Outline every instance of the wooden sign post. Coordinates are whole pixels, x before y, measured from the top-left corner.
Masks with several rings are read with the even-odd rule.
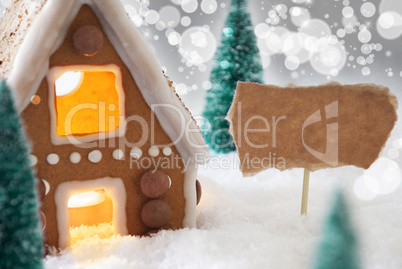
[[[309,189],[310,171],[306,169],[304,169],[303,186],[302,196],[301,211],[301,215],[307,214],[308,200]]]

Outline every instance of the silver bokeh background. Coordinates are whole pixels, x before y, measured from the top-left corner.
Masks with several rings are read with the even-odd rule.
[[[258,38],[264,65],[264,79],[267,84],[285,85],[292,83],[299,85],[315,85],[335,81],[342,83],[375,83],[387,86],[402,101],[402,1],[396,0],[248,0],[248,7],[253,23],[253,27]],[[185,103],[195,116],[200,115],[205,105],[205,94],[210,86],[209,73],[214,63],[213,54],[219,44],[225,20],[229,11],[231,0],[121,0],[134,23],[141,29],[168,76],[174,81],[178,92]],[[304,37],[299,34],[317,36],[308,43],[305,38],[300,45],[305,46],[304,51],[310,59],[304,63],[286,62],[287,58],[298,61],[297,46],[284,37]],[[394,140],[402,137],[401,120],[397,126],[387,147],[391,148],[397,144]],[[332,71],[323,75],[319,66],[326,62],[335,66]],[[324,41],[324,48],[315,48],[316,52],[305,50],[320,41]],[[11,0],[0,0],[1,18],[6,6],[10,4]],[[318,21],[318,25],[324,25],[324,31],[313,27]],[[314,57],[320,58],[313,68],[311,62]],[[297,19],[305,20],[303,25],[297,25]],[[183,51],[196,55],[183,57]],[[286,36],[275,35],[286,31]],[[397,148],[402,148],[402,139]],[[344,60],[344,64],[340,68],[339,63]],[[275,46],[280,46],[279,50],[275,51]],[[335,50],[325,49],[335,47]],[[285,47],[287,52],[281,51]]]

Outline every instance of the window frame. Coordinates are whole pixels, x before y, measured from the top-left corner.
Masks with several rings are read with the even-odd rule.
[[[71,144],[80,145],[85,147],[86,143],[124,136],[126,131],[125,118],[126,120],[125,109],[125,96],[122,79],[121,69],[116,64],[109,64],[107,65],[79,65],[57,66],[51,68],[46,76],[48,84],[49,93],[48,102],[49,100],[50,122],[50,140],[55,145]],[[109,71],[115,73],[116,77],[115,84],[119,99],[119,109],[120,113],[119,120],[119,127],[115,130],[107,132],[101,132],[83,135],[74,135],[74,134],[63,136],[57,135],[57,112],[55,100],[55,82],[61,75],[70,71]],[[91,145],[87,146],[91,148]]]

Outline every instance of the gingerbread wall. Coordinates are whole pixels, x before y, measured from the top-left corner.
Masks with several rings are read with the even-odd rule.
[[[127,194],[126,209],[128,233],[135,235],[141,235],[150,230],[141,220],[141,210],[144,204],[151,199],[147,198],[140,190],[140,178],[143,173],[154,168],[154,164],[149,168],[131,169],[129,157],[131,148],[124,147],[125,160],[117,160],[113,158],[112,154],[119,144],[119,138],[104,140],[105,147],[85,149],[69,144],[56,146],[51,143],[50,136],[49,86],[45,77],[36,93],[40,98],[40,104],[29,104],[22,114],[26,130],[32,146],[32,153],[38,160],[35,167],[37,177],[48,181],[50,185],[50,191],[44,198],[42,208],[47,222],[45,232],[47,243],[52,246],[58,246],[58,238],[56,212],[54,193],[59,184],[67,181],[88,180],[107,177],[121,178],[124,182]],[[104,33],[104,44],[101,50],[94,56],[85,56],[76,51],[72,43],[72,35],[80,26],[89,24],[96,26],[103,31],[101,25],[89,6],[83,5],[70,27],[63,43],[50,58],[49,67],[72,65],[98,65],[115,64],[121,68],[125,98],[125,116],[137,115],[151,122],[151,110],[144,99],[129,71]],[[181,228],[183,223],[185,202],[183,194],[184,175],[179,167],[171,167],[167,169],[161,169],[172,179],[172,186],[160,199],[164,201],[170,206],[172,213],[169,222],[162,228],[176,229]],[[130,142],[140,141],[141,134],[141,125],[137,122],[132,121],[126,126],[126,139]],[[172,143],[155,117],[155,145],[166,145]],[[143,153],[142,158],[154,159],[157,163],[160,158],[166,159],[162,152],[156,157],[149,156],[148,149],[152,146],[149,138],[141,148]],[[99,163],[93,163],[88,160],[88,154],[94,150],[101,150],[102,158]],[[57,154],[60,160],[57,164],[52,165],[47,162],[48,154]],[[74,152],[80,153],[81,161],[74,165],[70,160],[70,155]],[[170,159],[180,155],[174,146],[171,146],[172,152]],[[110,140],[114,140],[116,146],[109,148]],[[184,166],[180,160],[179,165]]]

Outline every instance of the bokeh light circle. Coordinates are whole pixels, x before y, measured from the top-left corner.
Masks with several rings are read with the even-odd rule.
[[[369,169],[365,170],[363,175],[356,180],[354,187],[354,191],[357,197],[363,200],[369,200],[374,199],[378,195],[383,195],[391,193],[395,191],[400,184],[401,180],[401,171],[399,165],[394,161],[385,157],[381,157],[373,163]]]
[[[367,43],[371,41],[372,35],[370,31],[366,30],[363,30],[358,33],[358,40],[362,43]]]
[[[191,18],[187,16],[183,16],[181,20],[181,25],[185,27],[189,26],[191,23]]]
[[[283,4],[280,4],[276,6],[275,9],[278,13],[282,15],[286,14],[286,13],[288,10],[287,6]]]
[[[154,10],[150,10],[147,14],[145,18],[145,21],[149,24],[155,24],[159,19],[159,14],[158,12]]]
[[[270,30],[269,26],[265,23],[261,23],[257,24],[254,31],[256,36],[261,39],[267,38],[269,34]]]
[[[198,1],[196,0],[182,0],[181,2],[181,6],[184,12],[185,11],[187,13],[192,13],[196,11],[198,7]]]
[[[299,37],[298,33],[291,32],[286,34],[282,37],[282,52],[286,54],[287,55],[294,55],[298,53],[299,53],[302,48],[303,45]]]
[[[217,46],[215,38],[210,31],[205,28],[201,27],[191,27],[182,34],[179,48],[179,52],[186,61],[188,63],[198,66],[204,63],[212,58],[216,50],[216,46]]]
[[[175,86],[175,91],[176,91],[178,95],[184,95],[188,93],[187,87],[184,83],[180,83]]]
[[[180,22],[181,17],[180,12],[176,7],[172,6],[165,6],[161,8],[159,12],[159,22],[163,22],[166,28],[173,28],[177,26]]]
[[[346,49],[340,44],[338,43],[334,45],[328,45],[322,48],[311,56],[310,62],[312,66],[317,72],[321,74],[328,75],[338,74],[339,72],[344,66],[346,62]]]
[[[402,1],[396,0],[382,0],[379,7],[380,13],[391,11],[395,12],[401,15],[402,15]]]
[[[399,155],[399,150],[394,148],[393,148],[389,150],[388,153],[388,157],[392,159],[396,159],[398,158],[400,154]]]
[[[282,37],[289,32],[286,28],[282,27],[271,27],[268,36],[264,39],[265,41],[265,48],[269,55],[281,52],[282,48]]]
[[[374,199],[379,193],[379,186],[377,180],[373,177],[369,175],[365,174],[357,178],[353,188],[355,194],[360,200],[367,201]]]
[[[371,74],[371,71],[369,67],[363,67],[362,70],[362,74],[363,76],[367,76]]]
[[[402,35],[402,15],[393,11],[388,11],[381,14],[377,22],[377,30],[378,32],[383,38],[388,39],[395,39]]]
[[[289,11],[291,15],[291,20],[293,24],[300,27],[309,22],[311,18],[311,16],[309,10],[305,8],[301,7],[292,7]]]
[[[170,45],[174,46],[179,44],[181,40],[181,35],[178,33],[174,31],[172,32],[168,35],[168,41]]]
[[[342,11],[342,15],[346,18],[351,18],[354,14],[354,9],[352,7],[348,6],[344,7]]]
[[[367,18],[374,16],[374,15],[376,12],[376,7],[373,3],[369,2],[364,2],[366,3],[363,3],[360,10],[362,15]]]
[[[201,9],[204,13],[209,14],[210,14],[214,13],[217,9],[218,5],[216,1],[217,0],[203,0],[201,3]]]
[[[285,62],[285,66],[288,70],[293,71],[299,68],[300,64],[300,61],[298,57],[293,55],[290,55],[286,57]]]
[[[321,20],[317,19],[313,19],[301,26],[300,32],[304,33],[308,35],[317,37],[317,38],[329,36],[331,35],[331,30],[327,23]]]

